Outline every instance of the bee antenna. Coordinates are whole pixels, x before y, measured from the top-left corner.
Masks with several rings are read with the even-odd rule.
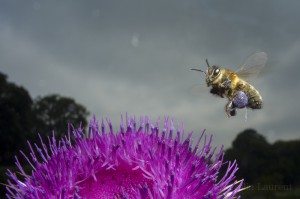
[[[207,58],[206,60],[207,65],[208,69],[210,66]]]
[[[202,72],[206,74],[206,72],[200,69],[196,69],[192,68],[191,70]]]

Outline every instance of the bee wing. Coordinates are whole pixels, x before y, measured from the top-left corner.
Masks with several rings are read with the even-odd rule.
[[[206,86],[208,85],[198,83],[196,84],[195,84],[191,86],[189,86],[188,90],[189,91],[187,92],[193,96],[198,96],[196,97],[200,96],[205,95],[209,92],[209,87]]]
[[[264,52],[257,52],[247,58],[243,65],[236,71],[236,74],[241,78],[245,80],[249,80],[250,78],[254,78],[258,75],[262,68],[264,68],[265,65],[267,61],[267,54]]]

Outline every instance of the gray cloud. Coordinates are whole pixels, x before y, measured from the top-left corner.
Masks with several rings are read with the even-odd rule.
[[[163,1],[159,0],[145,1],[138,0],[118,1],[36,1],[10,1],[0,2],[0,70],[8,75],[11,81],[24,85],[33,96],[57,93],[75,98],[99,117],[110,117],[117,124],[121,113],[128,113],[136,116],[148,114],[154,118],[166,115],[173,116],[176,121],[184,120],[187,130],[199,133],[205,128],[214,135],[216,144],[230,145],[237,133],[247,128],[255,128],[270,140],[299,138],[298,102],[300,98],[298,90],[300,83],[298,76],[299,71],[300,31],[297,21],[300,14],[297,9],[300,3],[296,1],[251,1],[245,2],[229,0],[220,2],[219,1],[169,0]],[[224,114],[224,107],[226,100],[213,97],[206,91],[202,91],[196,96],[188,92],[194,84],[204,84],[204,78],[202,74],[189,71],[191,67],[205,67],[205,57],[213,64],[220,64],[235,70],[252,53],[259,50],[264,51],[270,56],[264,77],[252,82],[260,91],[265,100],[264,109],[257,111],[248,111],[248,121],[244,121],[244,110],[238,111],[238,117],[227,119]]]

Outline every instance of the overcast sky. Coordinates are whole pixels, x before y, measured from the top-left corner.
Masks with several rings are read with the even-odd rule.
[[[176,122],[184,121],[186,131],[194,130],[196,138],[205,127],[209,134],[214,134],[214,145],[224,145],[228,148],[237,134],[247,128],[254,128],[271,142],[280,139],[286,140],[300,138],[299,130],[300,96],[300,24],[300,1],[260,0],[247,1],[231,0],[222,1],[208,0],[135,0],[77,1],[73,0],[43,1],[6,0],[0,2],[0,71],[8,75],[9,80],[25,87],[33,97],[55,93],[74,98],[99,118],[110,117],[118,129],[121,114],[128,113],[135,116],[148,115],[155,121],[157,117],[172,116]],[[248,111],[248,119],[245,123],[245,110],[239,110],[236,117],[227,118],[224,113],[224,107],[227,101],[209,94],[209,90],[205,89],[205,78],[203,74],[188,69],[195,67],[206,69],[205,58],[208,58],[211,64],[219,64],[235,71],[248,56],[257,51],[265,51],[268,55],[267,65],[260,78],[251,82],[260,92],[264,100],[263,110]]]

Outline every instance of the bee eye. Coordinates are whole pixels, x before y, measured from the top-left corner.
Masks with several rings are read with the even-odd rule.
[[[218,69],[217,67],[214,71],[214,75],[218,75],[220,71],[219,67]]]

